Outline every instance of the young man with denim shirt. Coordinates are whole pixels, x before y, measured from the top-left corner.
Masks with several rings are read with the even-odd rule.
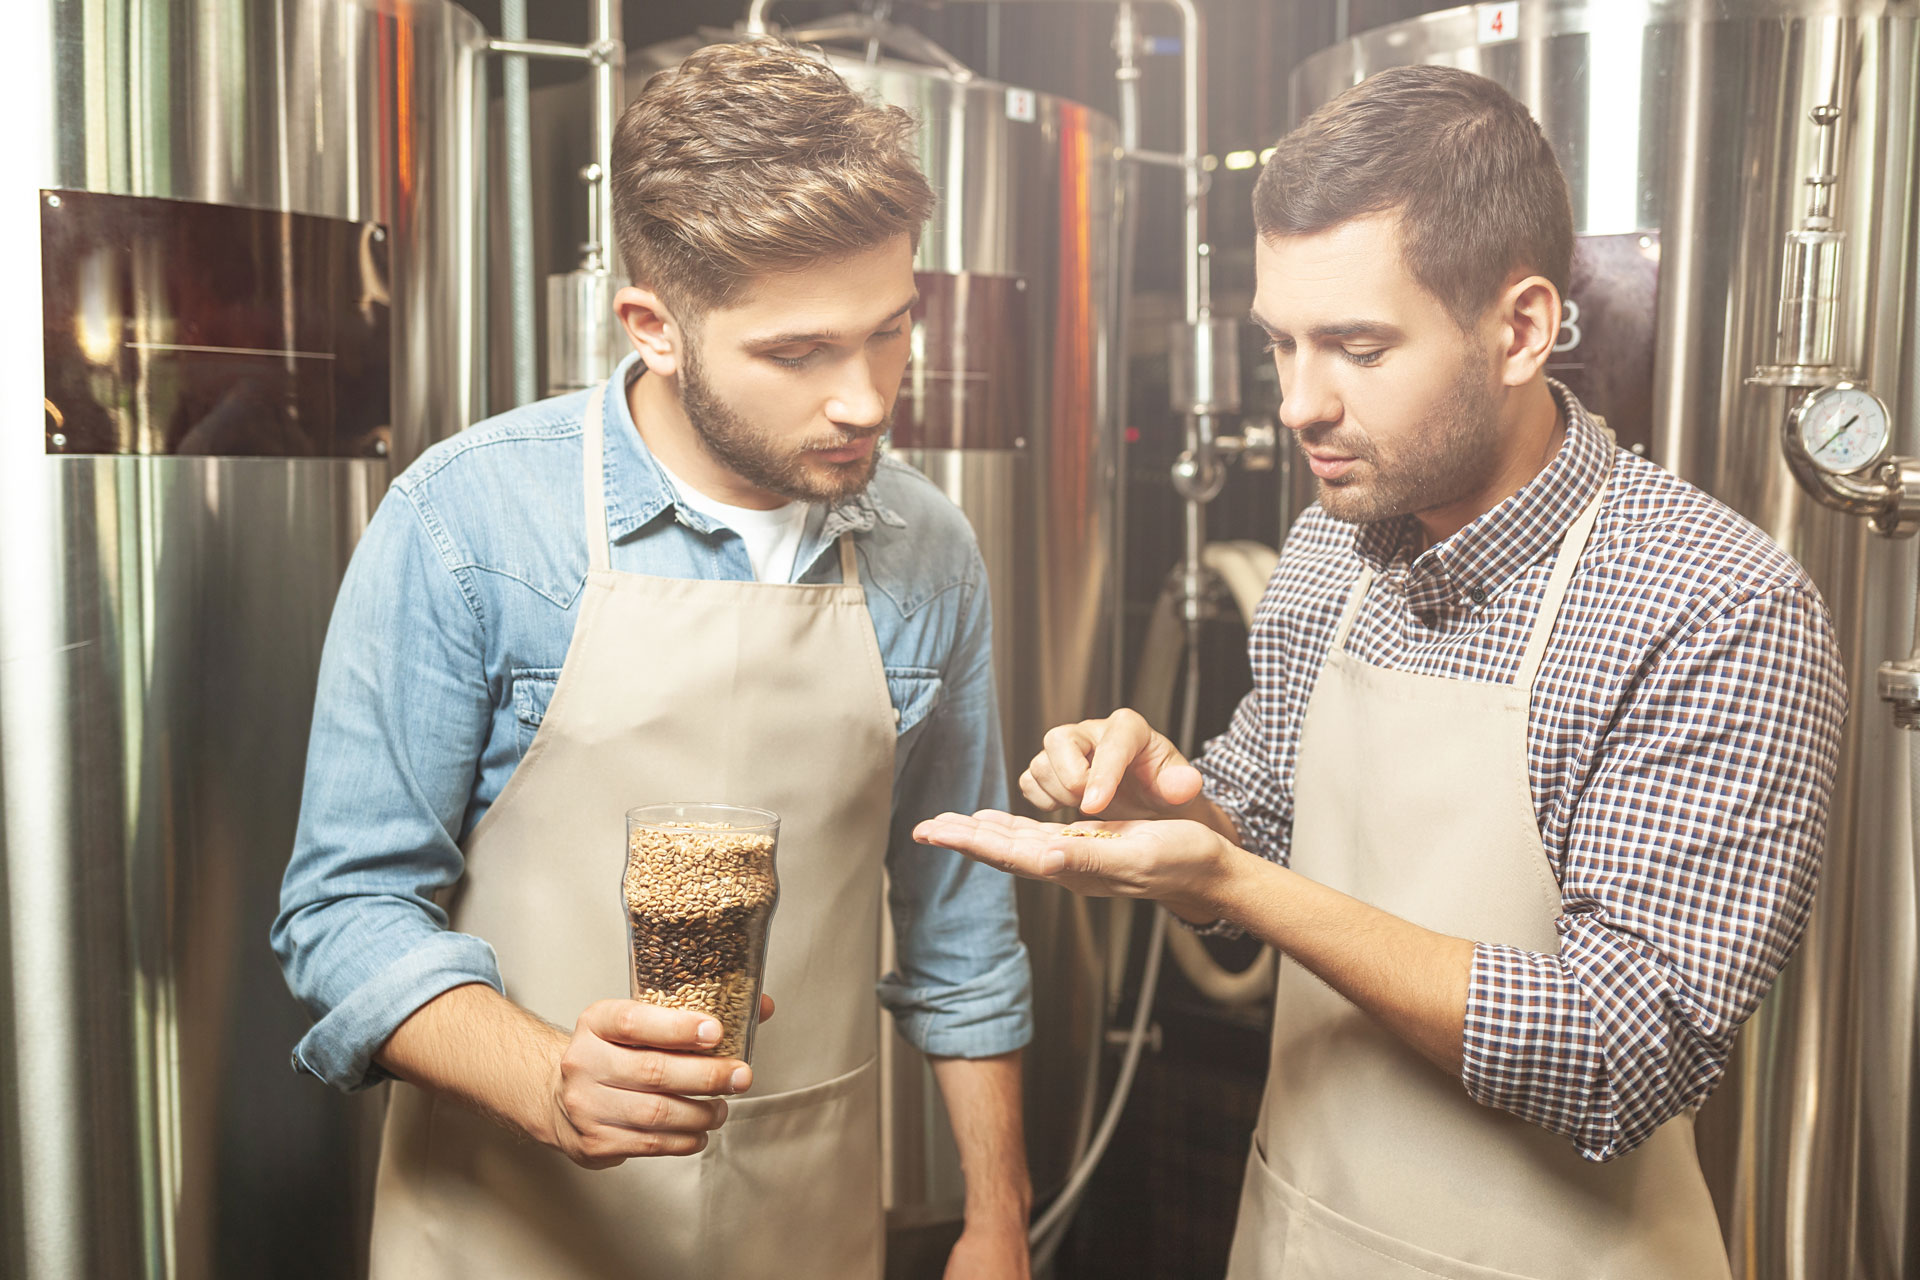
[[[397,480],[357,551],[337,604],[323,663],[301,821],[272,940],[293,989],[318,1019],[294,1052],[295,1065],[347,1091],[394,1078],[372,1241],[374,1275],[880,1275],[873,972],[882,867],[888,873],[898,960],[877,991],[904,1036],[933,1058],[967,1172],[967,1221],[947,1276],[1025,1276],[1028,1187],[1021,1136],[1019,1049],[1030,1036],[1030,981],[1007,876],[910,840],[917,818],[1005,803],[985,570],[964,517],[924,478],[878,451],[906,359],[914,242],[933,200],[906,147],[904,113],[862,102],[823,64],[769,42],[711,48],[652,81],[624,118],[615,149],[616,232],[635,282],[616,301],[636,351],[602,388],[517,409],[433,448]],[[727,800],[781,811],[781,897],[766,990],[785,1007],[761,1032],[752,1066],[712,1055],[712,1019],[625,1000],[627,955],[617,891],[626,807],[659,800]]]

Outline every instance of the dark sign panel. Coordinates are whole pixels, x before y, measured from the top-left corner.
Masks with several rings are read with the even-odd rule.
[[[901,449],[1013,449],[1022,447],[1022,424],[1028,420],[1029,364],[1026,282],[1018,277],[975,273],[916,273],[920,300],[913,313],[913,352],[895,407],[892,443]]]
[[[41,191],[47,452],[345,457],[384,456],[389,443],[391,354],[388,244],[382,226],[276,211],[79,191]]]
[[[1567,385],[1589,410],[1605,418],[1621,445],[1650,456],[1659,265],[1659,234],[1647,233],[1576,238],[1569,291],[1564,303],[1563,327],[1546,371]]]

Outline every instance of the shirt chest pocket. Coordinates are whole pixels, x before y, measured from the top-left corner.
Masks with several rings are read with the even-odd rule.
[[[894,710],[897,736],[904,737],[922,723],[940,703],[942,683],[937,670],[926,668],[889,666],[884,670],[889,696]]]
[[[516,745],[519,756],[524,757],[544,720],[560,676],[560,669],[532,668],[514,668],[512,674],[511,699],[514,713]]]

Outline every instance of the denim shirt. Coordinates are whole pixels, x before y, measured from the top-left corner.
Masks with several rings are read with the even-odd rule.
[[[495,953],[484,939],[454,932],[439,900],[464,872],[460,844],[500,793],[536,734],[568,649],[589,567],[581,497],[583,392],[521,407],[432,447],[394,482],[354,554],[334,610],[323,654],[296,841],[270,939],[291,989],[317,1020],[294,1050],[294,1065],[348,1091],[385,1078],[371,1056],[415,1009],[453,987],[478,981],[502,989]],[[811,512],[795,564],[795,582],[839,582],[837,536],[851,531],[898,725],[887,863],[898,966],[879,981],[879,996],[907,1040],[930,1055],[980,1057],[1017,1049],[1031,1037],[1030,977],[1008,876],[951,853],[914,844],[911,826],[941,812],[1006,806],[1007,790],[991,660],[991,622],[985,569],[966,518],[922,475],[885,456],[864,495]],[[734,531],[679,503],[636,429],[622,388],[638,367],[631,356],[606,391],[605,494],[614,571],[685,579],[753,580],[745,545]]]

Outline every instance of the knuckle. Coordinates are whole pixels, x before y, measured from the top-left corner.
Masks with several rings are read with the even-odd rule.
[[[658,1053],[648,1052],[640,1055],[636,1067],[636,1082],[647,1088],[657,1088],[663,1086],[666,1080],[666,1058]]]

